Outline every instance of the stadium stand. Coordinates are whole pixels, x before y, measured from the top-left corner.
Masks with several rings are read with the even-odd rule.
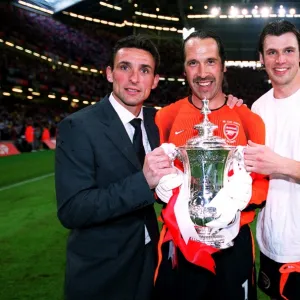
[[[0,101],[1,108],[0,119],[0,140],[17,140],[24,136],[26,125],[30,121],[37,128],[49,127],[51,136],[55,136],[56,125],[66,114],[87,105],[82,105],[82,99],[89,102],[98,101],[111,90],[104,74],[87,72],[64,67],[57,62],[62,62],[104,70],[109,58],[111,47],[120,36],[106,32],[95,24],[87,22],[78,23],[71,19],[67,24],[53,18],[5,4],[1,4],[0,15],[0,38],[40,54],[51,58],[51,62],[4,45],[0,44],[0,76],[2,92],[8,91],[12,94],[9,100],[1,92]],[[185,82],[168,81],[167,77],[184,78],[180,43],[162,39],[158,44],[162,59],[160,74],[167,79],[160,82],[158,88],[152,92],[151,96],[147,103],[151,106],[164,106],[188,94],[188,88]],[[269,88],[265,71],[249,68],[228,67],[226,75],[227,92],[243,99],[248,106]],[[69,101],[65,104],[60,98],[64,96],[69,99],[77,98],[81,100],[79,104]],[[23,90],[23,94],[11,93],[12,89],[16,86]],[[36,91],[40,94],[34,97],[28,90]],[[48,99],[49,94],[55,95],[55,99]],[[172,48],[172,55],[168,54]]]

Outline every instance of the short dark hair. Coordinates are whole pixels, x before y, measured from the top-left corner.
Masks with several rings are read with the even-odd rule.
[[[280,36],[286,33],[292,32],[296,37],[298,42],[299,51],[300,49],[300,34],[296,27],[291,22],[284,20],[277,20],[267,24],[263,29],[260,35],[258,44],[258,48],[259,52],[263,55],[264,41],[267,35]]]
[[[202,39],[211,38],[215,40],[217,44],[219,51],[219,55],[221,59],[222,65],[224,66],[226,58],[225,48],[221,39],[216,33],[212,31],[199,30],[192,33],[184,40],[182,50],[184,60],[184,62],[186,57],[185,54],[185,46],[188,40],[192,39],[193,38],[197,38]]]
[[[121,39],[117,41],[117,42],[113,48],[110,59],[109,64],[109,66],[113,69],[114,65],[114,61],[117,53],[120,49],[127,48],[135,48],[147,51],[148,52],[153,56],[155,63],[154,75],[158,73],[158,71],[160,63],[160,56],[157,48],[153,42],[148,38],[146,36],[140,35],[131,35],[129,36]]]

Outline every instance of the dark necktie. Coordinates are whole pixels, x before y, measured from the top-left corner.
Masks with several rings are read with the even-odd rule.
[[[156,256],[156,246],[158,242],[159,236],[157,221],[157,220],[153,205],[150,205],[143,208],[143,217],[152,242],[154,246],[153,248],[155,252],[155,258]],[[132,120],[131,119],[130,123],[135,129],[135,130],[133,138],[133,146],[141,163],[142,167],[143,167],[145,155],[145,150],[143,144],[142,132],[141,127],[141,122],[142,120],[140,118],[136,118]]]
[[[145,150],[143,144],[143,140],[141,126],[141,121],[143,121],[139,118],[136,118],[132,120],[131,119],[130,123],[135,129],[134,135],[133,138],[133,146],[140,162],[143,167],[145,155]]]

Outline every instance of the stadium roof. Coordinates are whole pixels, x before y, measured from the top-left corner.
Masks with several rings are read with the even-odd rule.
[[[101,1],[91,0],[77,1],[67,0],[70,6],[55,13],[54,18],[72,18],[77,22],[84,22],[97,23],[106,30],[123,36],[133,33],[141,33],[146,34],[157,40],[167,40],[173,43],[182,40],[183,28],[189,29],[193,28],[200,29],[212,30],[218,33],[224,42],[228,60],[258,60],[256,43],[263,25],[275,19],[286,18],[300,28],[300,1],[268,1],[272,4],[265,5],[266,1],[260,0],[252,1],[248,0],[234,1],[225,0],[221,1],[172,0],[105,0]],[[23,0],[38,5],[65,1],[45,0],[34,1],[30,0]]]

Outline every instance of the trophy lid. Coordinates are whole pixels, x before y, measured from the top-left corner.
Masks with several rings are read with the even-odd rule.
[[[226,143],[226,140],[220,137],[213,134],[213,133],[218,127],[217,125],[209,121],[208,116],[211,112],[209,108],[209,100],[205,98],[206,99],[202,99],[203,105],[201,112],[204,116],[203,121],[199,124],[197,124],[193,127],[198,130],[198,135],[188,140],[186,144],[186,148],[199,148],[208,150],[225,149],[231,149],[232,147]]]

